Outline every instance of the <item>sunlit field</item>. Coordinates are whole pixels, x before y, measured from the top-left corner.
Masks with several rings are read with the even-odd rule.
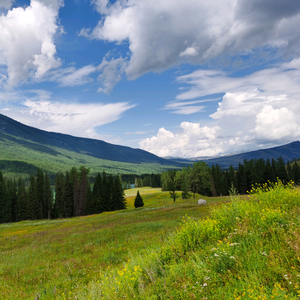
[[[189,200],[185,203],[179,199],[174,204],[168,192],[161,192],[160,189],[140,188],[140,192],[144,200],[144,208],[134,209],[134,197],[128,197],[128,209],[122,211],[110,212],[90,216],[67,219],[34,221],[25,221],[17,223],[0,225],[0,299],[53,299],[60,297],[68,299],[74,299],[78,292],[83,290],[89,283],[98,279],[100,273],[113,268],[121,268],[123,264],[146,249],[154,249],[164,243],[168,238],[170,233],[175,231],[185,215],[195,218],[205,218],[208,213],[208,206],[199,207],[194,200]],[[136,195],[137,189],[126,190],[127,196]]]
[[[283,186],[280,182],[272,187],[265,186],[253,189],[251,196],[208,198],[199,195],[194,199],[184,200],[178,199],[174,203],[167,192],[162,192],[158,189],[138,188],[146,204],[143,208],[135,209],[133,205],[137,189],[127,190],[128,209],[120,211],[84,217],[47,221],[31,221],[0,225],[0,281],[1,299],[249,299],[300,299],[300,197],[299,190],[291,184]],[[198,206],[195,201],[200,198],[207,199],[207,205]]]

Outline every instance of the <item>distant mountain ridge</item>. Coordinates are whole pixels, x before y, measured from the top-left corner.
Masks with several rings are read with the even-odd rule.
[[[29,126],[23,124],[10,118],[0,114],[0,138],[13,139],[16,137],[27,140],[21,145],[32,149],[39,148],[39,151],[44,151],[56,155],[55,151],[50,147],[56,147],[67,150],[106,160],[116,161],[139,164],[140,163],[156,163],[162,165],[170,165],[170,161],[164,159],[146,151],[139,149],[134,149],[129,147],[116,145],[99,140],[86,138],[76,137],[70,135],[45,131]],[[180,163],[172,163],[172,165],[180,166]],[[9,138],[7,135],[13,136]],[[37,147],[36,143],[40,144]],[[30,143],[31,140],[34,143]]]
[[[25,125],[1,114],[0,115],[0,160],[7,166],[9,161],[16,160],[16,163],[21,169],[25,167],[19,163],[20,160],[29,164],[26,168],[31,169],[35,166],[43,167],[45,165],[49,166],[49,162],[56,162],[60,167],[59,171],[63,170],[63,165],[73,166],[84,165],[90,166],[94,171],[103,169],[114,172],[127,173],[140,173],[146,170],[153,172],[160,172],[168,169],[179,168],[192,164],[200,159],[206,162],[209,166],[218,164],[221,168],[225,169],[232,165],[237,168],[239,163],[246,159],[258,159],[263,158],[264,160],[282,157],[286,162],[295,159],[300,158],[300,141],[296,141],[282,146],[225,156],[210,158],[206,157],[185,159],[181,158],[162,158],[141,149],[134,149],[129,147],[111,144],[100,140],[77,137],[65,134],[44,131],[30,126]],[[45,157],[47,163],[41,164]],[[31,157],[37,153],[36,157]],[[52,171],[56,171],[53,166]]]
[[[218,164],[222,168],[227,168],[231,165],[234,167],[238,167],[238,164],[243,162],[244,159],[249,160],[254,159],[258,159],[262,158],[265,160],[275,158],[273,159],[278,159],[279,157],[283,158],[285,162],[300,158],[300,141],[295,141],[288,144],[271,148],[255,150],[256,151],[247,152],[231,155],[213,158],[209,159],[210,158],[200,159],[206,162],[209,166]],[[195,162],[195,158],[183,159],[185,158],[177,159],[172,158],[171,161],[175,160],[183,163],[184,161],[191,162]]]

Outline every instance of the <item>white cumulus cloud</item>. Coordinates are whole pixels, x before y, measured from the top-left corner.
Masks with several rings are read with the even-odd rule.
[[[200,135],[193,135],[200,143],[190,142],[187,132],[191,132],[191,124],[187,129],[182,126],[182,131],[174,133],[161,128],[156,136],[141,141],[140,147],[158,155],[190,157],[210,155],[220,155],[254,150],[258,148],[265,148],[279,145],[300,139],[300,119],[296,116],[300,116],[300,59],[295,59],[290,62],[275,66],[240,77],[232,77],[222,71],[199,70],[177,78],[179,82],[187,86],[184,92],[179,93],[176,100],[166,104],[165,109],[187,108],[192,104],[200,103],[204,106],[214,100],[197,100],[198,97],[206,97],[221,93],[224,95],[212,114],[207,128],[212,129],[218,127],[218,135],[203,141]],[[198,123],[193,123],[197,129]]]
[[[219,134],[220,129],[218,126],[210,127],[205,126],[201,128],[199,123],[183,122],[179,125],[182,129],[182,132],[177,133],[173,133],[169,131],[164,128],[160,128],[156,136],[142,140],[140,143],[140,148],[153,153],[160,156],[187,157],[215,155],[220,151],[219,147],[208,149],[208,145],[214,144]]]
[[[272,141],[277,140],[282,142],[288,137],[299,137],[300,133],[300,125],[295,116],[293,112],[289,110],[285,107],[278,109],[274,109],[271,105],[266,106],[257,114],[255,122],[256,124],[254,131],[257,138],[264,140],[270,140]]]
[[[45,0],[41,1],[35,0],[31,0],[30,5],[24,8],[22,7],[13,8],[6,13],[0,16],[0,64],[7,66],[8,84],[14,85],[27,80],[29,76],[38,79],[42,78],[48,70],[59,67],[61,64],[60,60],[56,56],[56,48],[54,44],[54,37],[61,30],[57,23],[58,17],[58,9],[63,3],[62,1],[52,0]]]
[[[201,0],[196,1],[192,0],[119,0],[112,2],[105,0],[94,0],[95,7],[101,15],[101,19],[96,27],[87,29],[83,28],[80,34],[93,39],[98,39],[118,44],[127,43],[130,51],[128,64],[125,71],[129,79],[134,79],[150,71],[159,72],[181,63],[202,64],[216,58],[232,56],[246,53],[251,56],[253,49],[260,49],[264,53],[265,48],[280,49],[287,55],[299,56],[300,52],[299,47],[300,36],[295,28],[300,28],[300,2],[296,0],[279,1],[261,0],[213,0],[209,1]]]

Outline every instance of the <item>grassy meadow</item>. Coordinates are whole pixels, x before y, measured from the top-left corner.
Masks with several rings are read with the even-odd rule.
[[[127,191],[128,210],[84,217],[47,221],[28,221],[17,223],[0,225],[0,299],[177,299],[300,299],[300,192],[291,184],[284,186],[279,182],[271,187],[266,186],[254,188],[251,196],[245,197],[202,198],[207,199],[209,205],[198,206],[193,199],[183,201],[179,199],[174,203],[169,197],[168,192],[162,192],[158,189],[139,188],[145,204],[144,208],[134,209],[133,204],[136,189]]]
[[[138,255],[146,249],[154,249],[166,241],[171,233],[176,229],[185,215],[195,218],[203,218],[207,216],[208,206],[198,207],[193,199],[184,202],[180,199],[174,204],[167,191],[162,193],[160,189],[146,188],[138,188],[145,202],[144,208],[135,209],[133,204],[137,189],[126,190],[127,196],[128,208],[122,211],[110,212],[90,216],[66,219],[34,221],[26,221],[8,224],[0,224],[0,299],[75,299],[85,288],[88,284],[98,279],[101,272],[116,268],[121,268],[125,262]]]

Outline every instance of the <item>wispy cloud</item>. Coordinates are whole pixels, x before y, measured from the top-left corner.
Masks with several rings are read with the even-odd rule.
[[[125,102],[103,104],[101,103],[78,103],[58,102],[51,99],[51,93],[43,90],[31,90],[28,92],[36,94],[32,97],[25,97],[21,94],[17,95],[11,95],[11,101],[14,96],[16,101],[13,101],[9,104],[7,103],[3,106],[2,113],[19,121],[27,125],[40,128],[44,130],[69,134],[76,136],[94,138],[101,138],[102,136],[97,133],[97,127],[113,122],[121,118],[122,114],[136,105]]]
[[[78,69],[75,67],[58,68],[58,69],[50,71],[47,75],[43,80],[56,82],[58,83],[60,87],[72,86],[83,85],[87,83],[92,82],[93,80],[89,75],[97,71],[96,67],[92,65],[88,65],[82,67]]]
[[[142,131],[130,132],[126,132],[125,135],[144,135],[155,132],[152,130],[148,131]]]
[[[196,104],[210,102],[214,102],[219,100],[222,98],[219,98],[215,99],[205,99],[193,101],[176,101],[168,102],[163,109],[170,110],[173,112],[171,113],[187,115],[199,112],[206,108],[202,105],[203,106],[195,105]]]

